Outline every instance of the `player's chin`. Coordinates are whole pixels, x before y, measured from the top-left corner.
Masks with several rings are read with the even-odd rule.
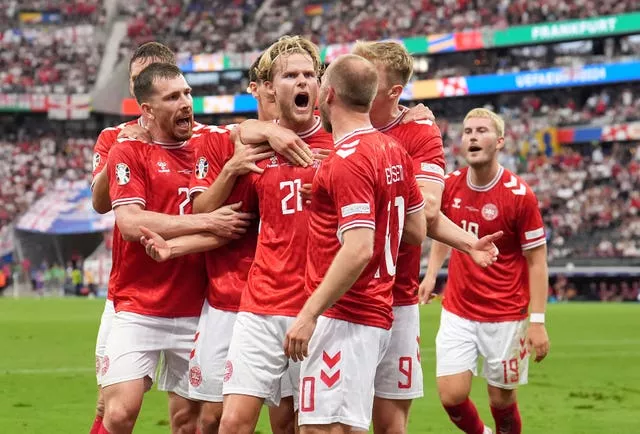
[[[174,136],[177,140],[178,141],[185,141],[191,138],[193,133],[192,134],[192,130],[190,127],[186,129],[182,128],[174,128]]]

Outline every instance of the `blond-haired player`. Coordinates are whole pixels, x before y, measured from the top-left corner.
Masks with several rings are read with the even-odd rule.
[[[484,269],[459,252],[453,250],[449,264],[448,282],[445,290],[440,326],[436,340],[437,380],[440,399],[452,422],[463,431],[470,434],[492,433],[481,420],[475,406],[469,399],[472,377],[477,371],[478,356],[484,357],[483,374],[487,381],[489,398],[497,432],[503,434],[521,433],[522,425],[516,399],[516,387],[527,383],[529,351],[535,349],[537,362],[543,360],[549,350],[549,341],[544,324],[548,278],[545,230],[535,194],[522,179],[501,166],[498,161],[498,153],[504,146],[504,122],[497,114],[482,108],[470,110],[463,122],[462,153],[469,167],[453,172],[446,177],[441,210],[455,223],[477,236],[500,231],[505,233],[496,243],[500,251],[498,261],[491,267]],[[420,289],[420,299],[426,301],[433,290],[437,274],[450,248],[437,242],[432,246],[427,273]]]
[[[373,102],[370,115],[373,126],[396,139],[408,152],[412,160],[414,173],[425,203],[425,214],[429,236],[469,254],[475,263],[485,267],[495,260],[496,250],[492,242],[500,234],[495,234],[478,241],[474,235],[461,229],[440,213],[441,198],[444,185],[444,154],[440,130],[433,120],[429,119],[402,123],[408,112],[406,108],[399,106],[399,100],[403,90],[410,80],[413,69],[413,59],[403,46],[395,42],[358,42],[354,48],[353,52],[371,61],[376,67],[379,79],[377,93]],[[373,416],[374,429],[375,433],[401,433],[407,431],[408,415],[412,400],[423,396],[423,382],[420,353],[420,331],[418,295],[421,247],[402,243],[400,247],[393,291],[394,300],[393,304],[394,318],[390,346],[377,370]]]

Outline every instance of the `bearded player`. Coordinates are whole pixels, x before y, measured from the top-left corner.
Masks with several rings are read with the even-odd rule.
[[[119,270],[119,263],[121,247],[123,240],[116,224],[113,231],[112,264],[105,306],[100,322],[96,345],[96,374],[99,392],[96,408],[96,416],[90,434],[97,434],[104,415],[104,403],[100,386],[101,382],[102,364],[107,339],[115,311],[113,305],[113,296],[116,274]],[[118,134],[127,126],[137,125],[142,127],[143,117],[114,127],[105,128],[100,134],[94,147],[92,192],[93,206],[98,213],[105,213],[111,210],[107,172],[103,170],[106,166],[108,155],[112,145],[116,143]],[[172,51],[164,45],[155,42],[151,42],[142,45],[135,51],[130,60],[129,67],[129,89],[132,96],[134,80],[142,70],[152,63],[159,62],[175,64],[175,57]]]
[[[206,283],[202,258],[196,255],[178,259],[168,267],[160,267],[146,256],[143,248],[136,243],[124,243],[122,250],[122,262],[115,282],[114,305],[116,312],[105,350],[102,380],[105,403],[105,416],[101,432],[130,433],[133,429],[149,379],[153,379],[159,356],[163,352],[165,363],[159,389],[168,391],[172,432],[195,433],[199,405],[187,399],[188,358]],[[118,227],[125,240],[137,241],[140,237],[140,226],[156,226],[167,236],[198,232],[222,226],[231,235],[244,232],[247,216],[228,209],[212,214],[190,215],[188,184],[193,164],[193,145],[187,140],[192,136],[193,119],[191,91],[178,68],[172,64],[156,63],[144,69],[134,82],[134,92],[155,142],[153,147],[131,139],[111,150],[108,163],[109,189]],[[208,234],[222,244],[222,238]],[[218,216],[225,217],[221,226]]]
[[[473,376],[477,371],[478,355],[483,357],[483,374],[487,381],[490,406],[498,434],[521,434],[522,424],[517,403],[516,388],[527,383],[530,348],[535,349],[535,362],[543,361],[549,350],[549,340],[544,326],[548,279],[545,230],[535,194],[521,178],[502,167],[498,162],[498,153],[504,146],[504,121],[493,112],[482,108],[470,110],[463,123],[462,152],[469,167],[450,173],[446,179],[441,209],[451,220],[476,236],[502,231],[504,236],[496,242],[500,252],[498,261],[491,267],[483,269],[455,250],[451,254],[447,284],[444,295],[440,327],[436,338],[437,380],[440,399],[452,422],[461,430],[470,434],[492,433],[491,429],[485,426],[469,396]],[[420,289],[420,299],[426,303],[434,287],[437,274],[447,255],[449,247],[435,242],[430,253],[428,270]]]

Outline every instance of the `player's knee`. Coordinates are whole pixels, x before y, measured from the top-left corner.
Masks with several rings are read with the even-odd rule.
[[[216,411],[203,411],[200,416],[200,423],[202,431],[202,434],[215,434],[219,432],[221,421],[221,414]]]
[[[439,386],[438,389],[440,400],[443,406],[448,407],[458,405],[464,402],[468,398],[469,394],[467,390],[461,388],[449,387],[445,387]]]
[[[499,409],[508,407],[517,402],[516,389],[503,389],[493,386],[489,386],[488,388],[490,405],[495,408]]]
[[[124,432],[131,432],[135,423],[136,417],[138,412],[134,409],[123,405],[111,405],[105,409],[105,414],[104,418],[105,422],[105,426],[109,431]]]
[[[253,432],[253,427],[250,420],[249,422],[240,412],[231,410],[233,411],[224,411],[220,423],[220,434],[242,434],[246,433],[249,434]]]
[[[281,415],[277,418],[271,418],[270,424],[272,429],[272,434],[295,434],[295,420],[293,415],[290,417],[286,417],[283,415]]]
[[[199,407],[193,406],[184,406],[175,411],[171,415],[171,424],[174,434],[194,434],[197,432],[198,418],[198,413]]]

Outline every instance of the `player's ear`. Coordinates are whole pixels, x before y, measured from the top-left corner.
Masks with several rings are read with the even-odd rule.
[[[392,86],[389,93],[391,98],[395,98],[400,96],[401,95],[403,90],[403,86],[399,85],[396,85]]]
[[[328,86],[327,89],[326,98],[326,102],[328,103],[333,103],[336,97],[336,93],[334,88],[330,86]]]
[[[265,88],[270,96],[275,97],[275,89],[272,81],[265,81],[264,84]]]
[[[249,93],[255,98],[257,99],[258,98],[257,89],[257,84],[254,82],[250,82],[249,87],[248,85],[247,92]]]
[[[505,144],[505,140],[504,137],[499,137],[497,140],[497,144],[496,148],[497,150],[501,150],[503,149]]]
[[[155,119],[155,115],[154,114],[153,109],[149,103],[143,102],[140,107],[142,113],[146,118],[151,120]]]

